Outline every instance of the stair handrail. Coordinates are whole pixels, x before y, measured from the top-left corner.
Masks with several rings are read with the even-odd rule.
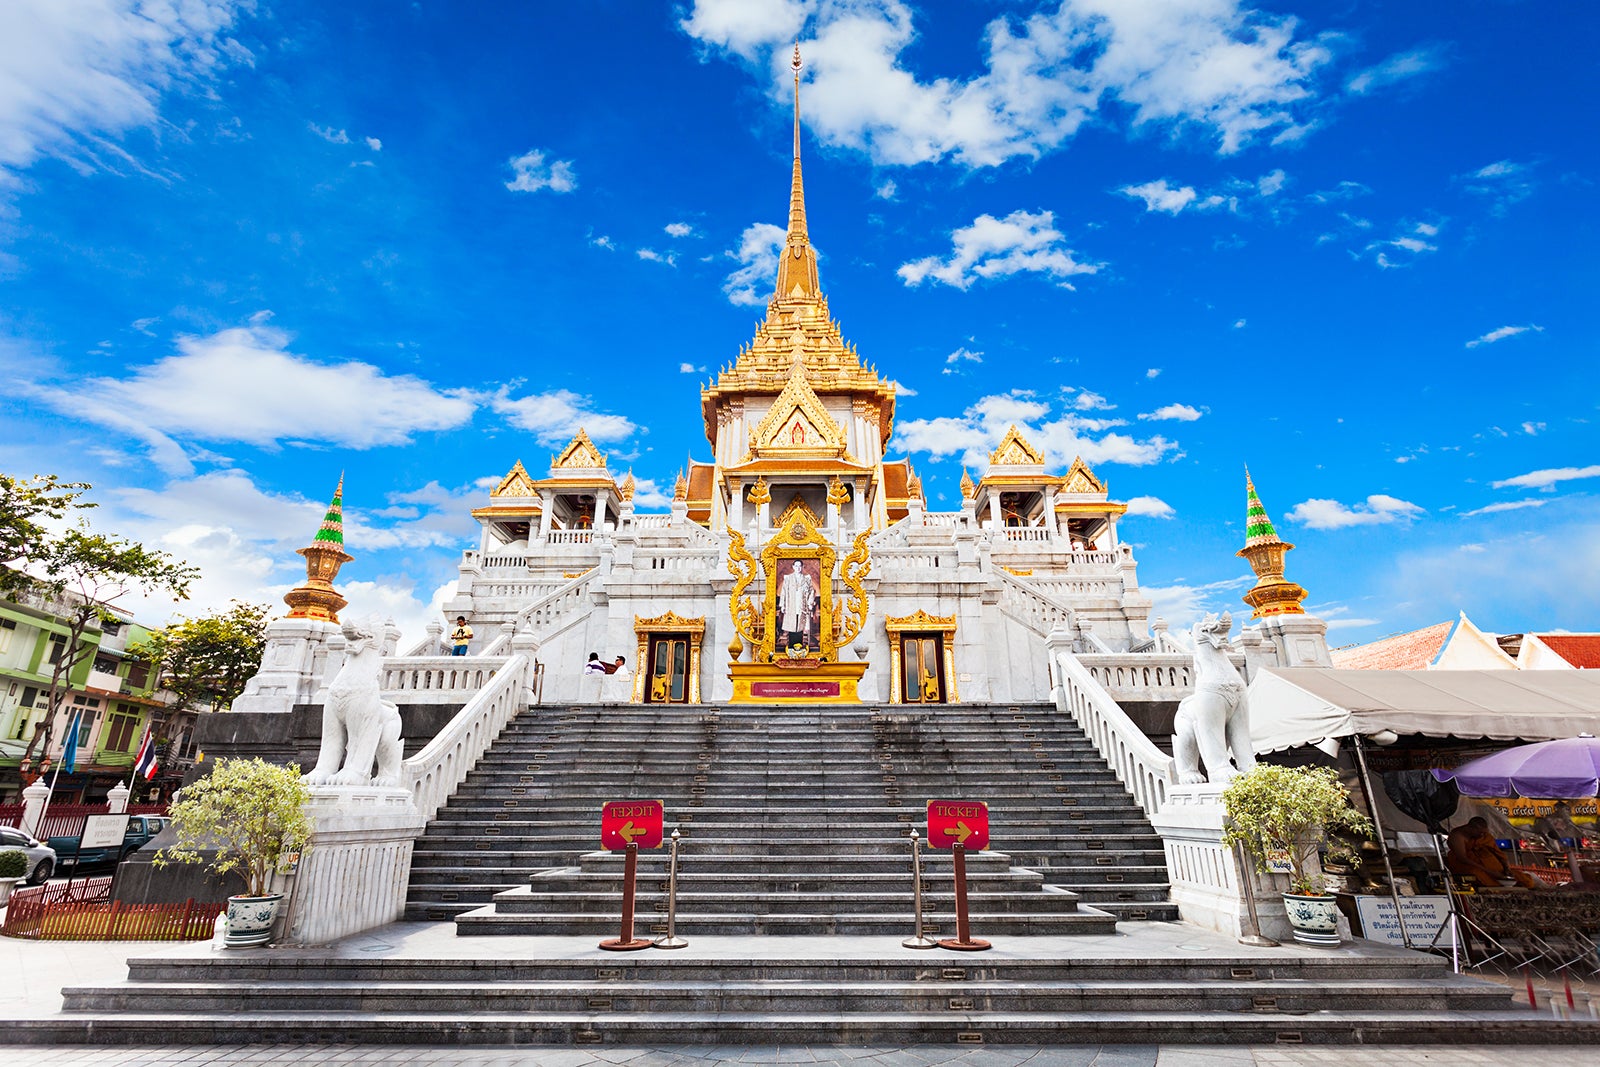
[[[999,581],[1001,595],[1000,606],[1015,618],[1041,636],[1046,638],[1057,629],[1057,623],[1072,627],[1076,616],[1072,607],[1056,599],[1033,585],[998,567],[993,572],[993,577]]]
[[[528,706],[528,691],[533,665],[532,648],[519,648],[424,748],[402,763],[402,783],[412,794],[416,807],[425,820],[432,820],[517,712]]]
[[[526,619],[526,626],[531,631],[537,633],[533,628],[533,622],[538,612],[554,604],[562,598],[576,592],[584,591],[598,573],[598,567],[592,567],[579,575],[550,591],[547,595],[518,610],[515,617],[519,622]]]
[[[1046,640],[1049,651],[1052,689],[1058,712],[1071,715],[1148,817],[1159,812],[1175,779],[1174,758],[1161,751],[1132,720],[1072,652],[1072,636],[1063,630],[1053,630]]]

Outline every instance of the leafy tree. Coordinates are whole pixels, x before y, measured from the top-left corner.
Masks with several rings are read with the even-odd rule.
[[[147,593],[164,592],[182,600],[199,571],[165,553],[145,548],[139,543],[92,532],[84,522],[55,538],[49,539],[30,550],[29,563],[43,575],[30,581],[33,589],[52,600],[51,611],[66,624],[65,644],[52,665],[44,746],[48,752],[51,728],[73,671],[94,652],[97,643],[84,640],[90,628],[121,619],[111,608],[119,600],[136,589]],[[35,745],[30,741],[27,754],[31,755]]]
[[[246,879],[249,896],[264,896],[271,873],[284,872],[294,853],[305,849],[312,827],[304,809],[311,795],[297,765],[277,766],[260,759],[223,759],[216,761],[211,773],[182,788],[169,810],[177,836],[177,844],[159,851],[154,858],[155,864],[208,862],[209,869],[218,875],[238,870]]]
[[[175,696],[174,711],[205,707],[214,712],[227,708],[244,689],[248,679],[258,671],[265,642],[265,633],[269,606],[235,600],[226,611],[198,617],[185,617],[150,635],[149,640],[129,649],[129,653],[156,665],[158,685]]]
[[[61,481],[57,475],[36,475],[25,480],[0,473],[0,594],[12,595],[30,586],[33,580],[21,569],[30,561],[35,560],[53,538],[44,524],[51,520],[62,520],[70,511],[95,507],[78,499],[90,486],[86,483]]]

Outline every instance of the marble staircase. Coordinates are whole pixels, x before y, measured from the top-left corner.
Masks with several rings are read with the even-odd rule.
[[[510,726],[416,846],[407,915],[414,919],[455,918],[461,934],[603,933],[618,926],[622,857],[597,851],[599,806],[612,799],[662,799],[669,824],[681,830],[679,930],[704,934],[909,934],[912,890],[908,831],[923,828],[925,801],[934,798],[984,800],[991,809],[992,851],[968,857],[972,921],[976,934],[1108,933],[1116,920],[1171,919],[1160,840],[1080,733],[1044,706],[959,705],[926,709],[602,707],[535,709]],[[953,927],[953,883],[948,853],[924,853],[924,892],[929,924],[946,933]],[[651,933],[664,924],[666,849],[641,854],[639,888],[640,932]]]

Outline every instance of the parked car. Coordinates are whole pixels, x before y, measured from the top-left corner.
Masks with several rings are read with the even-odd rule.
[[[171,820],[164,817],[135,815],[130,817],[124,838],[120,846],[86,849],[79,851],[79,836],[53,836],[48,840],[63,866],[73,866],[75,870],[93,866],[115,866],[158,835]]]
[[[16,827],[0,827],[0,850],[19,849],[27,856],[29,865],[26,881],[28,885],[38,885],[48,881],[54,872],[57,861],[55,850]]]

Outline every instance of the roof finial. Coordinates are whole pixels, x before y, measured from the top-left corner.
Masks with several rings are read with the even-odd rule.
[[[1306,589],[1284,578],[1284,557],[1294,546],[1279,537],[1262,503],[1246,466],[1247,494],[1247,518],[1245,546],[1236,554],[1247,560],[1258,578],[1256,585],[1241,598],[1253,608],[1252,618],[1305,613],[1302,604],[1307,595]]]
[[[796,42],[791,64],[793,75],[793,157],[790,206],[787,236],[777,275],[775,299],[788,297],[816,298],[820,296],[816,257],[808,238],[801,165],[799,92],[802,64],[798,42]]]

